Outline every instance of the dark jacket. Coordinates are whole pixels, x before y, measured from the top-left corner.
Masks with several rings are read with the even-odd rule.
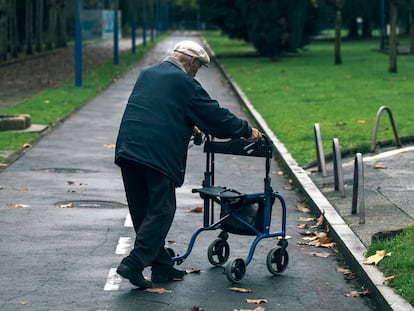
[[[198,81],[185,72],[173,61],[164,61],[145,69],[141,72],[132,91],[122,118],[117,140],[115,154],[115,163],[119,165],[121,157],[138,162],[151,167],[170,177],[177,186],[181,186],[184,180],[188,145],[192,135],[194,125],[204,132],[219,138],[230,138],[251,137],[252,129],[245,120],[239,119],[227,109],[220,107],[217,101],[211,98]]]

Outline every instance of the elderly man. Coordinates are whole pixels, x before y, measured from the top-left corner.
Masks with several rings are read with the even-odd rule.
[[[154,284],[184,278],[185,272],[175,269],[170,255],[164,246],[166,237],[172,224],[176,208],[175,188],[183,185],[188,145],[195,128],[219,138],[245,138],[255,140],[260,139],[261,134],[257,129],[253,128],[244,120],[238,118],[228,110],[219,106],[218,102],[210,97],[200,84],[194,77],[201,66],[207,66],[210,61],[208,54],[199,44],[188,40],[177,43],[172,54],[160,63],[146,68],[140,73],[130,96],[120,125],[115,152],[115,163],[120,166],[127,200],[136,236],[133,250],[121,262],[117,269],[117,273],[142,289],[151,287],[152,283],[144,278],[142,272],[145,267],[152,266],[152,274],[151,279]]]

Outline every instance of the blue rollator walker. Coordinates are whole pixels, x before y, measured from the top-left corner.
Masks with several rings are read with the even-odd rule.
[[[197,229],[192,236],[185,254],[175,256],[173,249],[168,249],[172,256],[172,260],[180,265],[190,254],[198,235],[204,231],[221,229],[221,232],[208,248],[208,259],[213,266],[225,266],[225,273],[230,282],[237,283],[244,277],[247,267],[251,261],[257,245],[262,239],[274,237],[276,241],[275,246],[268,253],[266,263],[268,270],[275,275],[282,273],[288,265],[289,257],[286,249],[288,245],[286,238],[286,205],[283,197],[272,189],[269,175],[273,146],[270,140],[264,134],[262,139],[257,142],[250,142],[244,139],[238,139],[226,141],[215,141],[207,135],[204,144],[204,151],[206,155],[206,167],[202,188],[193,189],[192,193],[198,193],[204,201],[203,212],[203,226]],[[214,185],[214,157],[215,153],[255,157],[264,157],[266,173],[264,180],[264,193],[244,194],[230,188]],[[250,250],[246,259],[236,258],[228,261],[230,251],[230,247],[227,241],[229,233],[256,236],[251,245]],[[270,232],[272,208],[276,198],[280,201],[282,210],[281,231]],[[218,220],[214,219],[214,203],[220,205],[220,216]]]

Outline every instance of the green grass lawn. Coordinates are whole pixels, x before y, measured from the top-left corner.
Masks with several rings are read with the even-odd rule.
[[[412,95],[414,76],[414,55],[398,56],[398,74],[388,74],[388,55],[378,52],[379,40],[342,42],[342,65],[333,65],[333,42],[327,40],[314,42],[303,51],[286,55],[277,61],[255,56],[253,48],[242,41],[229,39],[216,32],[208,32],[203,35],[228,73],[243,90],[257,110],[263,115],[271,129],[285,145],[301,166],[316,159],[313,129],[315,123],[319,123],[324,146],[325,154],[332,152],[332,138],[338,138],[342,149],[354,148],[363,153],[369,151],[377,112],[381,106],[389,106],[396,121],[399,136],[409,136],[413,134],[414,109],[412,103]],[[387,115],[385,113],[381,119],[378,137],[378,141],[393,139],[394,137]]]
[[[387,277],[396,276],[390,283],[390,285],[396,288],[397,292],[414,306],[414,243],[413,245],[414,237],[414,224],[403,229],[403,233],[395,237],[395,238],[377,241],[372,244],[368,249],[367,256],[375,255],[376,251],[384,250],[388,253],[392,253],[390,256],[386,256],[383,260],[379,262],[379,267]]]

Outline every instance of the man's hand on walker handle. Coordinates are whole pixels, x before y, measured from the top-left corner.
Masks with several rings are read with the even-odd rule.
[[[261,139],[262,138],[262,134],[261,133],[258,129],[254,128],[252,128],[252,134],[250,138],[247,140],[255,142]]]

